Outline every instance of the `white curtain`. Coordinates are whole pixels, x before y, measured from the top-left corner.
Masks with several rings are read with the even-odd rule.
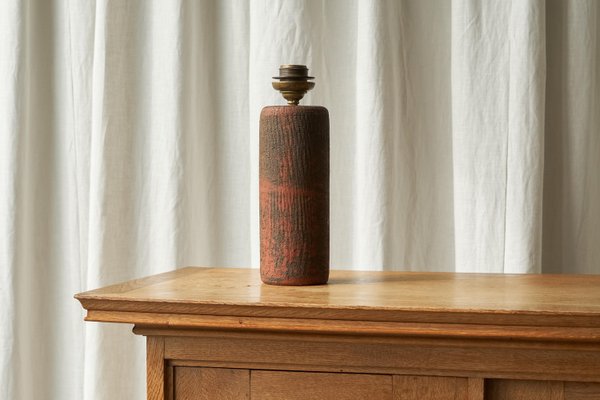
[[[307,63],[318,84],[304,103],[325,105],[331,113],[331,264],[333,268],[503,272],[600,273],[600,3],[595,1],[462,0],[350,1],[216,1],[5,1],[0,2],[0,398],[9,400],[72,399],[144,399],[144,340],[130,333],[130,327],[86,323],[73,293],[186,265],[258,267],[258,117],[261,107],[284,102],[269,84],[280,63]]]

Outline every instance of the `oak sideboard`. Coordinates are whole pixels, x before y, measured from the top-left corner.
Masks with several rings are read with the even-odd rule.
[[[188,267],[174,271],[78,294],[77,298],[87,311],[86,321],[134,324],[134,333],[147,336],[147,398],[153,400],[242,400],[380,399],[409,400],[600,400],[600,276],[594,276],[332,271],[328,285],[295,287],[263,285],[256,269]]]

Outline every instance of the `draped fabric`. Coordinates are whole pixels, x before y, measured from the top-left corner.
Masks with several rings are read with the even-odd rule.
[[[258,267],[258,118],[261,107],[284,102],[269,84],[281,63],[307,64],[317,84],[303,103],[327,106],[331,116],[331,268],[534,273],[600,273],[600,4],[594,0],[312,1],[140,1],[0,1],[0,399],[144,399],[144,339],[131,334],[130,327],[86,323],[73,293],[186,265]]]

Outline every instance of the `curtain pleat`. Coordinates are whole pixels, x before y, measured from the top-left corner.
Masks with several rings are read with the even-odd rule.
[[[331,119],[331,267],[338,268],[435,271],[600,273],[600,6],[595,0],[434,1],[258,0],[89,1],[0,1],[0,356],[0,399],[144,399],[145,342],[126,326],[83,323],[83,310],[71,296],[78,292],[187,265],[259,267],[258,186],[258,121],[261,107],[285,102],[269,85],[280,63],[307,64],[317,84],[302,103],[327,106]]]
[[[559,273],[600,273],[600,131],[600,4],[595,1],[562,2],[552,0],[547,3],[547,21],[546,32],[547,42],[552,44],[547,46],[547,66],[545,130],[545,164],[544,168],[543,243],[542,256],[544,272]]]
[[[466,0],[453,2],[452,15],[452,82],[454,197],[456,271],[475,272],[541,272],[541,217],[543,185],[544,143],[544,99],[546,75],[545,54],[545,5],[543,1],[487,1]]]

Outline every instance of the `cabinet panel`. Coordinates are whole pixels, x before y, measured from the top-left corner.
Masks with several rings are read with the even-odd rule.
[[[251,371],[251,400],[357,400],[361,399],[378,400],[393,400],[392,391],[392,377],[388,375],[378,375],[331,373],[286,372],[270,371]]]
[[[564,388],[564,400],[596,400],[600,399],[600,383],[584,383],[566,382]]]
[[[249,390],[250,374],[248,370],[238,369],[211,368],[176,367],[174,374],[174,400],[249,400]]]
[[[464,378],[415,376],[394,376],[393,380],[394,394],[394,400],[468,400],[468,379]]]
[[[496,380],[488,380],[485,386],[485,400],[564,400],[563,382],[553,381]]]

